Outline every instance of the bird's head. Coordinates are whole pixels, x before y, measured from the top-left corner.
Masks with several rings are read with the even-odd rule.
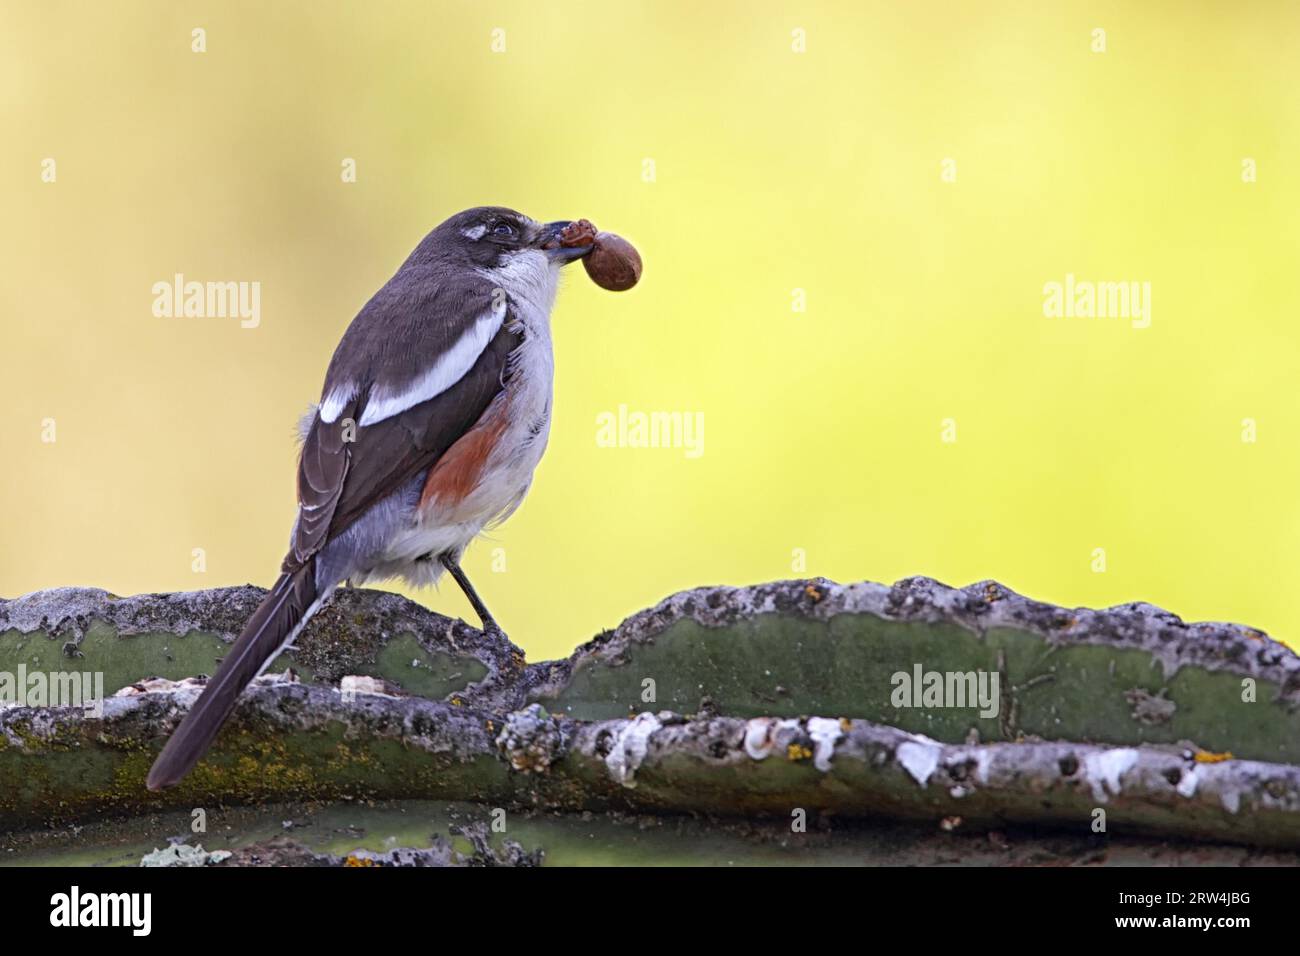
[[[590,252],[590,244],[577,246],[560,244],[561,233],[573,224],[566,220],[542,223],[514,210],[502,207],[476,207],[456,214],[438,226],[426,239],[429,253],[443,260],[479,270],[521,270],[535,264],[562,265],[575,260]]]

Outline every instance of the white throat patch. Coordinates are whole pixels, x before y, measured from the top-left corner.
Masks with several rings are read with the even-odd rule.
[[[503,290],[517,306],[525,326],[530,327],[538,320],[547,320],[554,304],[561,263],[553,262],[542,250],[527,248],[507,254],[503,265],[493,269],[481,269],[476,272]]]

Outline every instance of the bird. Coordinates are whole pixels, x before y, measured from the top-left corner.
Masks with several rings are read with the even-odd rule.
[[[551,420],[554,365],[550,321],[562,266],[591,252],[591,246],[563,242],[572,221],[540,222],[509,208],[484,205],[455,214],[429,232],[347,327],[329,363],[319,401],[301,418],[297,484],[297,514],[279,576],[152,765],[145,784],[153,791],[177,784],[207,752],[245,687],[287,649],[338,587],[400,577],[416,588],[435,583],[445,570],[460,586],[486,632],[503,633],[459,564],[466,548],[482,531],[507,519],[524,500],[547,443]]]

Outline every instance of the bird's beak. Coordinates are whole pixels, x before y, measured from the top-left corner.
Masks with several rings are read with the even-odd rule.
[[[574,261],[591,252],[595,231],[588,222],[586,230],[579,227],[586,220],[572,221],[547,222],[543,227],[535,243],[547,254],[551,261],[563,264]],[[569,237],[567,245],[562,235],[567,232]]]

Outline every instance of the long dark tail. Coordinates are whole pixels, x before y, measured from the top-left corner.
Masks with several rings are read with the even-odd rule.
[[[151,791],[178,783],[208,750],[223,724],[234,708],[241,692],[263,669],[288,639],[296,627],[305,622],[316,600],[315,560],[294,571],[284,573],[256,610],[194,705],[167,742],[151,769],[146,782]]]

